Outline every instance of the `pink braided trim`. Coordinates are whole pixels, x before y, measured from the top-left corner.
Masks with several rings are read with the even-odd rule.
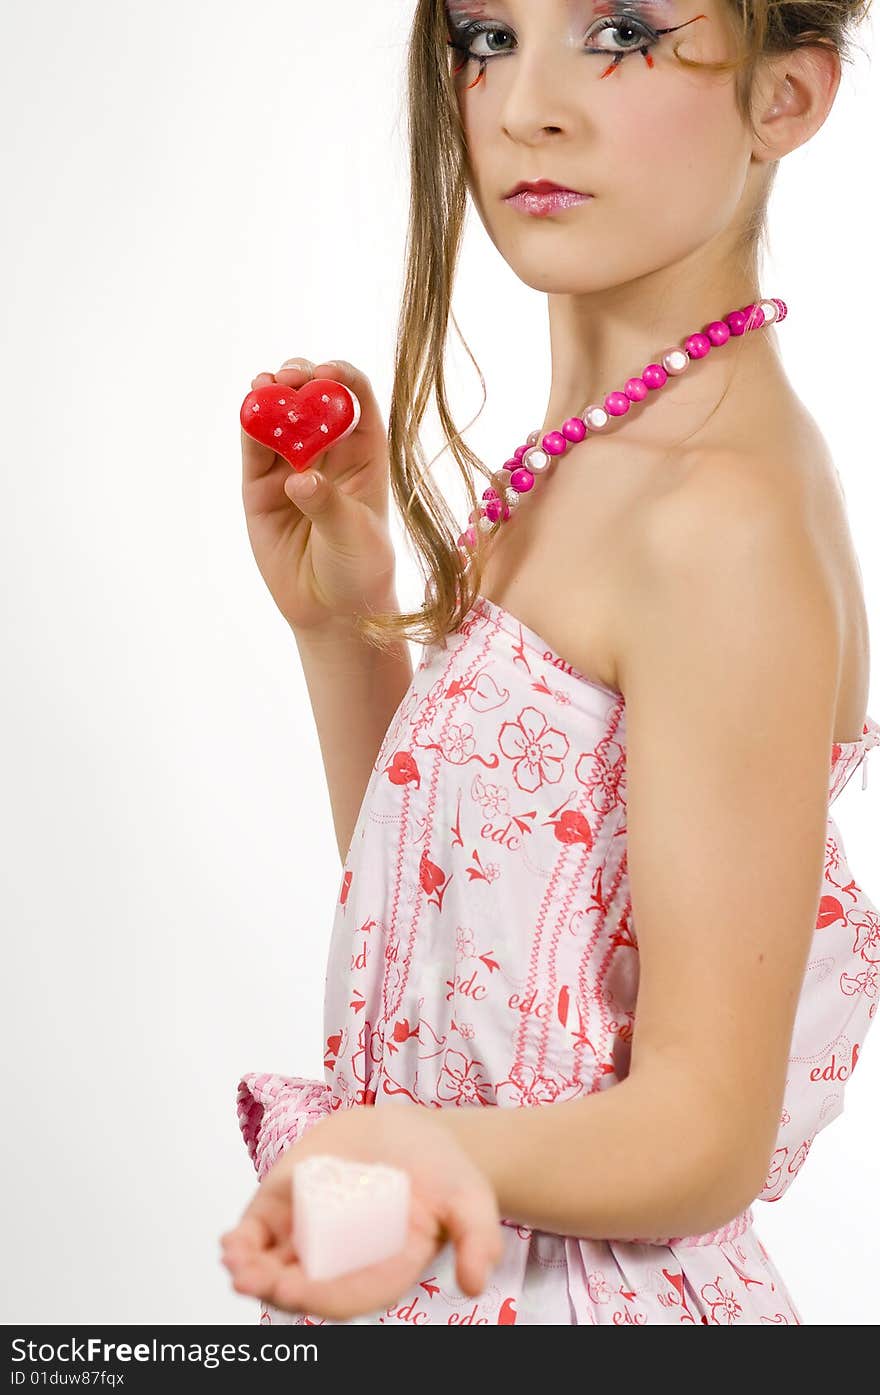
[[[723,1226],[701,1234],[683,1237],[671,1237],[660,1240],[637,1241],[634,1243],[648,1243],[668,1245],[699,1246],[722,1243],[736,1238],[749,1228],[754,1218],[750,1206],[745,1211]]]
[[[272,1074],[249,1073],[239,1081],[236,1100],[239,1125],[249,1154],[261,1181],[286,1148],[300,1137],[310,1127],[330,1113],[330,1087],[323,1081]]]

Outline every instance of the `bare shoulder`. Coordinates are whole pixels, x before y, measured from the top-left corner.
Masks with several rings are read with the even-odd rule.
[[[663,712],[672,697],[687,702],[689,692],[725,711],[727,720],[758,719],[782,703],[792,706],[792,673],[808,675],[821,657],[825,682],[813,686],[815,722],[833,724],[842,642],[839,586],[817,533],[813,499],[815,486],[798,461],[718,449],[700,454],[679,477],[679,483],[641,513],[632,542],[624,602],[619,618],[617,668],[619,683],[629,705],[641,698]]]
[[[699,538],[725,538],[733,544],[739,534],[743,543],[770,529],[807,544],[812,523],[811,501],[814,490],[814,474],[793,453],[789,459],[729,449],[716,448],[692,454],[678,475],[675,487],[662,494],[639,518],[638,555],[646,568],[656,564],[666,566],[682,557],[682,543],[697,544]]]

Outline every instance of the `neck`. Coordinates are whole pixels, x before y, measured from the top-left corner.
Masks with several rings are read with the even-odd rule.
[[[730,276],[730,255],[710,257],[703,250],[702,266],[691,259],[629,282],[589,293],[552,293],[548,298],[552,372],[549,402],[540,433],[559,428],[568,417],[579,415],[588,404],[602,405],[608,392],[623,389],[626,379],[639,375],[649,362],[658,362],[665,349],[682,345],[688,335],[767,294],[785,294],[783,289],[760,287],[754,267]],[[696,429],[724,397],[733,375],[738,381],[784,377],[774,325],[729,339],[674,379],[627,413],[627,436],[633,445],[645,445]]]

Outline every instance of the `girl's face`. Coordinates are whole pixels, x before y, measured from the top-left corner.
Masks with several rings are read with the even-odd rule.
[[[736,108],[733,76],[686,69],[672,55],[673,44],[695,61],[730,59],[735,51],[724,0],[476,0],[445,0],[455,86],[469,153],[469,189],[490,237],[519,277],[533,288],[548,292],[589,292],[621,284],[683,259],[733,222],[759,166],[751,161],[753,141]],[[547,180],[593,197],[547,214],[505,198],[520,181]]]

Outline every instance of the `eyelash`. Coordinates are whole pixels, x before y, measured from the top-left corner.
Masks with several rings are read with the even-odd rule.
[[[618,51],[600,48],[585,48],[584,53],[610,55],[613,61],[601,76],[605,77],[619,66],[629,53],[642,52],[649,67],[653,67],[650,51],[670,29],[655,30],[644,21],[624,12],[603,18],[589,33],[597,34],[607,30],[633,29],[641,36],[639,42],[624,50]],[[462,62],[456,73],[470,60],[480,64],[480,78],[484,72],[486,64],[493,58],[503,56],[503,53],[485,54],[473,54],[470,46],[474,38],[483,33],[510,33],[506,26],[488,21],[474,21],[459,27],[452,27],[453,38],[447,38],[448,45],[462,55]]]

